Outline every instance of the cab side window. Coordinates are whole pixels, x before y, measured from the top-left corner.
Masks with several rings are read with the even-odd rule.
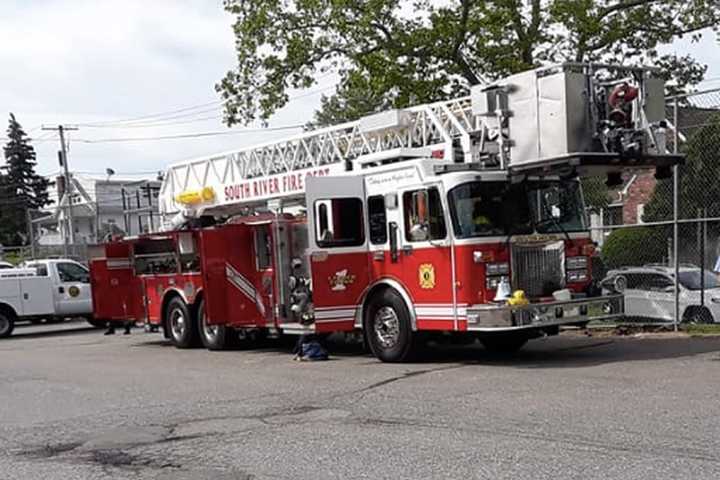
[[[326,248],[359,246],[364,244],[365,240],[364,233],[363,201],[358,198],[334,198],[336,199],[319,200],[315,202],[314,209],[315,216],[316,242],[318,246]]]
[[[72,263],[59,263],[56,265],[61,282],[74,282],[89,283],[89,275],[88,271],[79,265]]]
[[[43,264],[28,264],[27,266],[28,268],[32,268],[36,270],[36,275],[40,277],[47,277],[48,273],[47,266]]]
[[[425,190],[420,190],[408,191],[403,194],[403,199],[405,234],[406,240],[412,242],[416,241],[441,240],[446,238],[447,233],[440,194],[437,188],[432,188]]]

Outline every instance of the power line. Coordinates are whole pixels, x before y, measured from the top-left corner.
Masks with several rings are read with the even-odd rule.
[[[221,131],[207,132],[191,133],[172,135],[157,136],[139,137],[126,137],[97,139],[74,139],[75,142],[90,144],[126,142],[167,140],[178,139],[201,138],[205,137],[244,134],[253,133],[279,131],[304,128],[304,124],[278,127],[272,127],[261,129],[252,129],[229,131]]]
[[[190,117],[202,113],[206,113],[213,110],[217,107],[228,102],[230,100],[216,100],[210,102],[157,113],[138,116],[115,120],[78,123],[77,126],[90,127],[106,127],[142,123],[150,123],[178,118]],[[289,98],[287,102],[321,93],[334,88],[335,84],[325,87],[300,94]],[[315,81],[321,80],[335,73],[336,72],[330,71],[316,78]],[[211,105],[213,108],[208,109]]]
[[[163,112],[139,116],[116,120],[79,123],[78,125],[87,127],[111,124],[119,124],[154,118],[166,116],[172,114],[189,111],[190,110],[195,110],[213,105],[218,105],[225,102],[221,100],[216,100],[211,102]]]

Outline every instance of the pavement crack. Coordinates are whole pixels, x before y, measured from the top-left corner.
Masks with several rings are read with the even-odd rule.
[[[400,381],[419,376],[440,371],[443,371],[462,368],[467,365],[455,365],[453,366],[446,366],[433,369],[429,369],[406,372],[400,375],[376,382],[363,388],[342,394],[336,395],[336,397],[339,396],[354,394],[363,394],[387,385]]]

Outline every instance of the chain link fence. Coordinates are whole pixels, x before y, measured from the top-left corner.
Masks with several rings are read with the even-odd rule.
[[[0,255],[0,260],[16,265],[35,259],[56,258],[68,258],[76,260],[82,263],[87,263],[88,259],[88,246],[85,244],[72,244],[68,245],[43,245],[12,247],[4,247]]]
[[[606,178],[592,177],[583,180],[593,238],[598,246],[599,256],[596,274],[601,276],[620,270],[627,277],[626,308],[628,320],[649,323],[713,322],[720,322],[720,174],[720,89],[706,91],[668,98],[667,108],[669,147],[671,151],[684,154],[686,158],[684,165],[678,166],[670,178],[656,178],[654,169],[638,169],[625,172],[619,185],[608,187],[605,182]]]

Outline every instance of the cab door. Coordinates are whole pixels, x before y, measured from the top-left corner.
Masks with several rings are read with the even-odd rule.
[[[458,330],[458,323],[456,319],[452,249],[453,245],[440,186],[429,185],[409,188],[400,192],[400,228],[398,234],[399,250],[400,276],[409,293],[415,308],[417,328],[421,330]]]
[[[363,176],[348,177],[310,177],[306,180],[308,209],[310,214],[309,251],[311,269],[316,331],[321,332],[352,330],[362,295],[369,283],[367,224],[365,213],[365,193]]]
[[[56,278],[54,295],[55,309],[55,313],[62,316],[85,315],[92,313],[92,299],[90,283],[90,275],[89,270],[79,263],[66,261],[60,261],[53,264],[55,270]]]

